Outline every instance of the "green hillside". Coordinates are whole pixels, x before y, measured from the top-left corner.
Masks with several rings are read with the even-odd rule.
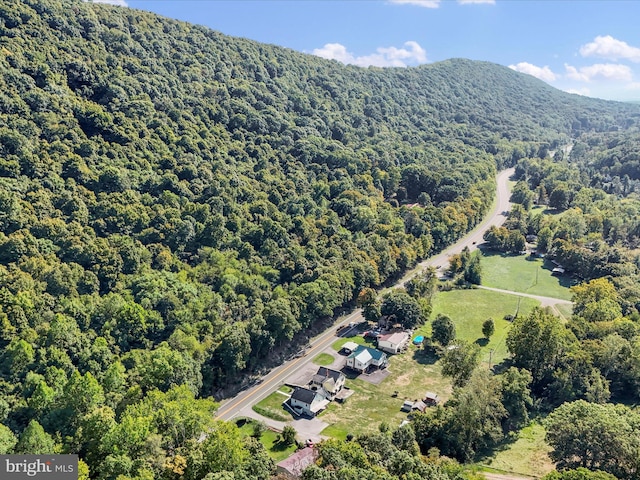
[[[237,38],[130,9],[69,0],[0,0],[0,423],[0,446],[18,442],[15,453],[30,451],[29,436],[63,451],[79,451],[91,468],[92,478],[112,478],[156,469],[154,447],[166,453],[180,451],[208,425],[215,405],[204,399],[277,359],[291,342],[340,307],[350,305],[363,287],[387,284],[418,261],[454,241],[481,219],[493,196],[495,171],[525,157],[541,156],[577,135],[628,128],[640,120],[640,106],[589,99],[562,93],[533,78],[496,65],[457,59],[408,69],[359,68]],[[188,427],[179,434],[163,409],[173,404]],[[233,463],[247,453],[240,449],[227,458]]]

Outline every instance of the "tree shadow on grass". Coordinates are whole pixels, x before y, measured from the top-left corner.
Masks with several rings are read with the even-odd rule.
[[[488,345],[489,341],[490,340],[484,337],[481,337],[475,340],[477,341],[473,342],[481,347],[484,347]]]
[[[557,279],[559,284],[564,287],[567,288],[577,285],[579,282],[577,279],[569,275],[563,274],[559,275],[552,275]],[[551,261],[545,259],[545,260],[541,268],[545,270],[551,271],[558,266]]]
[[[413,355],[413,359],[418,363],[422,365],[433,365],[438,361],[440,357],[437,352],[434,348],[421,348],[414,351]]]
[[[492,370],[495,375],[498,375],[503,373],[508,369],[513,366],[514,366],[512,361],[510,360],[512,359],[507,358],[492,367]]]
[[[281,440],[277,440],[279,441],[274,442],[272,448],[271,446],[270,451],[275,452],[282,452],[288,449],[291,445],[286,444],[286,443]]]

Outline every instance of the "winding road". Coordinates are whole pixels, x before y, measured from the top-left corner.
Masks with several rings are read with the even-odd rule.
[[[335,335],[336,329],[351,322],[359,323],[364,320],[360,308],[349,315],[339,318],[333,326],[313,339],[304,356],[290,360],[275,368],[261,379],[259,383],[222,403],[216,414],[216,418],[222,420],[230,420],[263,399],[285,382],[294,372],[307,366],[315,356],[323,351],[339,338]],[[448,257],[461,252],[466,247],[473,251],[483,240],[483,233],[492,225],[502,225],[506,219],[505,214],[510,210],[508,181],[515,169],[510,169],[500,172],[497,176],[497,191],[496,200],[492,209],[481,223],[459,241],[442,252],[422,262],[415,268],[410,271],[391,288],[401,287],[411,278],[421,271],[430,266],[438,267],[445,269],[448,264]],[[505,293],[535,298],[539,300],[544,305],[552,306],[567,301],[502,290]]]

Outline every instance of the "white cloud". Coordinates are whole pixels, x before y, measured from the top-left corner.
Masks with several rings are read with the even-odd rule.
[[[590,94],[590,90],[587,88],[583,88],[577,89],[571,88],[566,90],[567,93],[575,94],[585,96],[589,96]]]
[[[556,76],[548,66],[541,67],[525,62],[521,62],[515,65],[509,65],[509,68],[519,72],[528,74],[540,79],[544,81],[551,82],[556,80]]]
[[[633,75],[631,68],[627,65],[615,64],[596,64],[589,66],[577,68],[571,65],[565,64],[566,73],[566,77],[572,80],[584,82],[590,82],[595,79],[599,78],[609,80],[632,81]]]
[[[411,5],[418,6],[426,8],[438,8],[441,0],[391,0],[391,3],[400,4]]]
[[[323,58],[334,59],[346,64],[352,64],[364,67],[370,66],[387,67],[405,67],[410,64],[419,64],[428,62],[426,52],[416,41],[407,41],[404,45],[405,48],[389,47],[379,47],[374,54],[357,57],[347,50],[344,45],[337,43],[330,43],[319,49],[314,49],[312,53]]]
[[[640,48],[635,47],[628,45],[625,41],[618,40],[609,35],[605,36],[597,36],[593,41],[582,46],[579,51],[583,57],[592,57],[592,56],[614,60],[623,59],[627,59],[636,62],[640,62]]]
[[[126,7],[128,6],[125,0],[83,0],[86,2],[97,3],[101,3],[115,5],[119,6]]]

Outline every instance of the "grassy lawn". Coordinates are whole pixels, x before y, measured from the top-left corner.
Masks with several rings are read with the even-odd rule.
[[[267,397],[256,404],[252,408],[255,412],[268,418],[279,421],[288,421],[293,419],[292,415],[289,412],[282,404],[288,397],[277,391],[271,394]]]
[[[321,353],[315,357],[312,361],[315,364],[320,366],[324,366],[331,365],[334,361],[335,360],[333,356],[329,354],[325,353]]]
[[[507,442],[500,448],[495,451],[492,456],[481,459],[477,464],[481,469],[494,470],[501,473],[510,473],[537,477],[541,477],[553,470],[555,466],[548,455],[551,449],[545,441],[545,428],[537,422],[533,422],[520,431],[511,442]]]
[[[348,385],[355,393],[342,405],[334,402],[319,417],[330,425],[322,433],[328,436],[344,439],[348,433],[356,434],[376,431],[380,422],[387,422],[392,427],[398,426],[408,415],[400,410],[404,399],[415,400],[423,397],[426,391],[436,392],[445,401],[451,394],[450,380],[441,376],[441,368],[437,358],[427,356],[421,348],[411,345],[405,354],[391,356],[389,368],[390,375],[377,386],[360,379],[348,380]],[[502,318],[507,314],[514,314],[519,305],[519,314],[526,314],[538,304],[536,300],[479,289],[439,292],[435,297],[432,318],[440,312],[450,316],[456,325],[458,337],[470,342],[477,342],[483,347],[481,360],[487,367],[492,349],[492,365],[499,363],[508,355],[505,340],[510,323]],[[487,344],[482,338],[481,325],[489,316],[495,320],[496,331]],[[353,341],[364,345],[364,340],[361,336],[337,340],[332,347],[338,351],[346,341]],[[413,335],[431,336],[430,323],[418,329]],[[398,397],[392,396],[397,391]]]
[[[400,410],[405,399],[414,400],[423,398],[427,391],[437,392],[443,400],[449,397],[451,390],[450,381],[442,377],[439,364],[435,363],[435,358],[424,357],[422,350],[411,346],[405,354],[392,356],[388,368],[390,375],[377,385],[358,379],[347,381],[347,385],[355,392],[344,404],[333,403],[320,415],[321,419],[331,425],[322,432],[323,435],[344,439],[348,433],[356,434],[377,431],[379,424],[386,421],[392,428],[397,427],[408,415]],[[397,397],[392,396],[398,391]]]
[[[332,344],[332,348],[338,352],[342,349],[343,345],[348,342],[354,342],[360,345],[374,346],[371,341],[367,340],[361,335],[355,336],[342,338],[338,340]]]
[[[503,318],[508,314],[513,315],[519,307],[519,315],[525,315],[540,303],[533,299],[479,289],[469,289],[467,290],[454,290],[446,292],[440,292],[434,297],[432,319],[439,313],[449,316],[455,324],[457,337],[465,341],[478,343],[482,348],[481,361],[488,365],[490,352],[493,351],[491,355],[492,365],[500,362],[506,358],[508,354],[505,341],[508,330],[511,324]],[[488,343],[482,336],[482,323],[489,318],[493,318],[495,323],[495,332]],[[427,337],[431,336],[430,322],[417,330],[416,334],[421,334]]]
[[[514,256],[488,252],[484,252],[481,259],[482,273],[482,284],[486,286],[519,292],[556,298],[571,300],[571,293],[568,288],[577,282],[569,276],[552,276],[551,272],[554,266],[551,262],[538,258],[533,258],[528,255],[520,255]]]
[[[279,442],[278,443],[279,434],[271,430],[267,429],[261,436],[260,441],[262,443],[272,459],[277,463],[285,459],[293,453],[296,451],[296,445],[286,446]],[[251,436],[253,432],[253,428],[254,420],[248,420],[238,427],[244,436]]]

